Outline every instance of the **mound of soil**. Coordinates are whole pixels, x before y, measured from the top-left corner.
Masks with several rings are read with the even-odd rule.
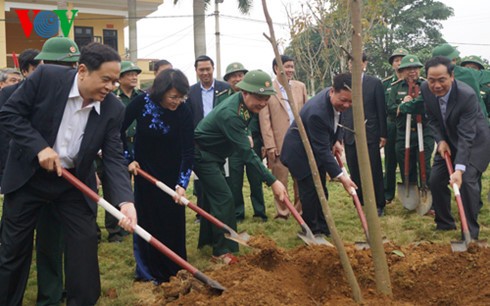
[[[169,282],[153,289],[154,296],[150,299],[142,300],[140,305],[302,305],[356,305],[342,268],[336,249],[323,246],[304,246],[288,251],[278,248],[274,242],[264,237],[255,237],[251,243],[256,248],[255,252],[239,258],[239,263],[229,266],[215,266],[213,270],[205,271],[206,275],[226,287],[225,291],[219,294],[192,277],[188,272],[182,271]],[[373,265],[370,250],[356,250],[352,244],[346,246],[349,257],[363,294],[365,305],[490,305],[490,249],[471,246],[468,252],[453,253],[449,245],[441,245],[424,242],[414,245],[399,247],[389,243],[385,244],[385,252],[387,256],[393,289],[393,299],[376,294]]]

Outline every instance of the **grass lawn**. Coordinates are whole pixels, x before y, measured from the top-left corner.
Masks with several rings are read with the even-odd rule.
[[[132,239],[128,238],[122,243],[107,243],[107,233],[103,227],[104,212],[99,207],[98,221],[103,233],[103,241],[99,246],[99,254],[102,288],[102,296],[99,301],[98,305],[136,305],[139,298],[138,286],[133,286],[133,271],[135,263],[132,254]],[[449,244],[451,240],[460,240],[460,231],[442,232],[433,231],[435,226],[431,217],[422,217],[413,212],[406,211],[397,199],[391,204],[387,206],[385,215],[381,219],[383,235],[398,245],[403,245],[422,240],[427,240],[439,243]],[[251,218],[253,214],[249,198],[246,199],[246,220],[239,225],[239,231],[245,230],[252,235],[265,235],[271,238],[281,247],[288,249],[301,245],[302,241],[295,236],[300,227],[292,217],[286,222],[276,221],[272,219],[275,214],[272,194],[269,188],[264,188],[269,221],[264,223]],[[365,240],[355,209],[350,198],[339,183],[329,182],[328,186],[330,194],[329,203],[339,232],[345,243],[351,243]],[[197,239],[199,231],[199,225],[194,223],[195,215],[190,208],[187,212],[187,241],[188,261],[199,269],[204,270],[210,265],[211,249],[197,250]],[[484,205],[479,218],[481,228],[480,239],[487,239],[490,235],[490,216],[487,198],[490,187],[490,170],[486,171],[482,180],[483,190],[482,197]],[[30,277],[25,295],[24,305],[34,305],[37,293],[35,261],[33,261]],[[243,254],[251,250],[241,247],[239,254]],[[248,197],[248,185],[244,185],[244,194]],[[457,217],[456,207],[453,200],[453,215]],[[187,194],[193,194],[190,187]],[[196,199],[190,196],[191,201]],[[117,294],[114,298],[114,289]]]

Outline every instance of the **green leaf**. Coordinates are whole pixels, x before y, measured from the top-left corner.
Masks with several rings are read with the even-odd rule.
[[[402,251],[398,250],[393,250],[392,253],[400,257],[405,257],[404,253]]]

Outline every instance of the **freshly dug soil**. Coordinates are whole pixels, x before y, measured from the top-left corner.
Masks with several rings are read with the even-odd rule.
[[[187,271],[182,271],[168,283],[156,287],[150,284],[143,285],[155,287],[149,292],[154,296],[140,300],[140,305],[296,305],[356,305],[351,296],[351,290],[344,275],[336,249],[323,246],[304,246],[288,251],[278,248],[273,241],[265,237],[255,237],[250,243],[257,249],[250,254],[239,258],[239,263],[229,266],[215,266],[213,270],[205,271],[205,274],[228,289],[219,295],[195,279]],[[389,298],[376,293],[373,264],[370,250],[356,250],[353,245],[347,245],[346,249],[363,294],[365,305],[490,305],[490,249],[471,245],[468,252],[453,253],[450,246],[424,242],[414,245],[401,247],[388,243],[384,245],[389,267],[393,290],[393,298]]]

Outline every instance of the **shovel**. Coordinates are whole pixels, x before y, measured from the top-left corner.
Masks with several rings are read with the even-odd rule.
[[[311,230],[304,220],[291,203],[287,197],[285,197],[283,202],[288,208],[301,227],[303,232],[298,233],[298,237],[302,239],[307,245],[325,245],[331,247],[335,247],[323,237],[315,237]]]
[[[197,279],[212,288],[220,292],[224,291],[226,287],[224,287],[216,281],[210,278],[186,261],[154,237],[140,226],[136,225],[134,232],[151,245],[174,262],[189,272]],[[112,215],[120,221],[124,216],[120,211],[96,193],[65,169],[62,169],[62,176],[75,187],[96,203],[101,206]]]
[[[451,248],[453,252],[462,252],[467,251],[468,247],[472,240],[469,231],[462,201],[459,188],[456,183],[452,185],[455,196],[460,217],[461,225],[464,241],[451,241]],[[448,170],[450,176],[454,173],[452,163],[449,153],[446,151],[444,156]]]
[[[360,219],[363,230],[366,238],[366,242],[355,242],[355,247],[358,249],[368,249],[370,248],[369,241],[369,237],[367,221],[363,210],[358,196],[356,191],[353,187],[349,192],[353,199],[356,209],[357,212]],[[336,151],[336,158],[338,163],[341,168],[344,175],[349,176],[349,175],[340,157],[340,153]]]
[[[216,218],[201,208],[194,204],[184,197],[181,197],[180,200],[181,203],[190,208],[203,217],[212,223],[219,228],[229,232],[225,234],[225,238],[232,240],[240,244],[245,246],[249,246],[247,242],[250,240],[250,236],[246,232],[238,233],[231,228],[227,225]],[[140,175],[151,183],[155,185],[160,189],[168,194],[172,197],[176,195],[176,192],[165,184],[141,169],[139,167],[137,170],[137,174]]]
[[[424,145],[423,136],[422,115],[417,113],[416,117],[419,151],[419,162],[421,177],[419,192],[419,197],[420,201],[416,209],[417,213],[422,216],[426,214],[430,209],[432,205],[432,196],[427,184],[426,170],[425,159]]]
[[[411,118],[411,114],[407,114],[406,117],[405,157],[404,162],[404,183],[397,183],[397,192],[399,199],[404,207],[409,210],[414,210],[418,206],[419,200],[419,194],[417,188],[417,183],[409,183],[409,175],[410,171],[409,167],[410,163],[409,161],[410,155],[410,136]]]

